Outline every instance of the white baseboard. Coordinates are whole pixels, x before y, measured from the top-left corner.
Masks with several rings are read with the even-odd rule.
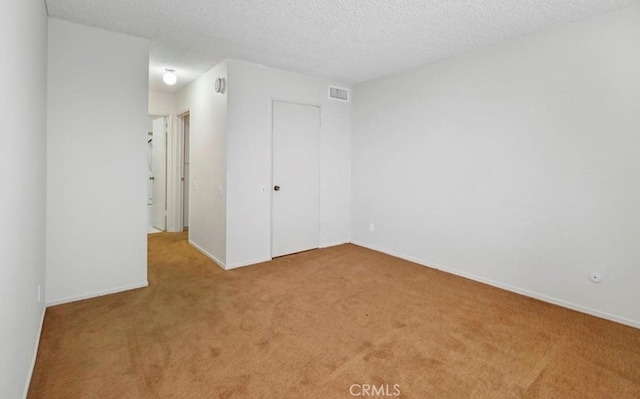
[[[341,245],[349,243],[349,241],[337,241],[333,242],[323,243],[318,247],[321,248],[326,248]]]
[[[410,256],[357,241],[352,241],[353,244],[396,257],[424,266],[452,274],[489,285],[526,296],[583,313],[636,328],[640,328],[640,321],[630,319],[580,305],[560,299],[535,292],[522,288],[499,282],[468,273],[452,268],[440,265]]]
[[[258,259],[252,260],[244,262],[237,263],[232,265],[227,265],[226,271],[227,270],[228,270],[249,266],[254,265],[260,263],[267,262],[272,260],[272,258],[260,258]]]
[[[23,398],[27,399],[28,392],[30,387],[31,381],[35,367],[39,346],[41,336],[42,332],[45,314],[46,310],[46,306],[43,306],[37,336],[34,347],[29,373],[26,380],[26,384],[23,395]]]
[[[238,263],[231,265],[226,265],[226,270],[227,270],[254,265],[260,263],[267,262],[273,259],[269,257],[263,257],[265,258],[260,258],[248,261]],[[335,242],[327,243],[320,244],[319,248],[326,248],[341,245],[348,244],[348,242],[339,241]]]
[[[226,265],[226,270],[228,270],[254,265],[260,263],[267,262],[273,259],[269,257],[263,257],[265,258],[260,258],[248,261],[238,263],[231,265]],[[350,242],[340,241],[325,243],[320,244],[319,248],[326,248],[341,245],[347,244]]]
[[[107,295],[129,290],[147,287],[149,282],[145,280],[144,282],[123,286],[101,291],[81,295],[50,301],[48,301],[46,305],[48,307],[81,300]]]
[[[237,263],[228,265],[224,263],[198,245],[193,242],[194,241],[188,240],[189,244],[191,245],[206,256],[215,262],[219,266],[225,270],[229,270],[239,268],[273,260],[270,258],[260,258],[244,262]]]
[[[198,245],[193,242],[194,241],[189,240],[188,243],[206,256],[212,260],[222,268],[225,270],[230,270],[253,265],[260,263],[267,262],[273,259],[269,257],[265,257],[254,259],[248,261],[244,261],[237,263],[230,264],[226,264],[221,261]],[[349,242],[335,242],[331,243],[325,243],[320,246],[320,248],[325,248],[340,245],[346,244]]]
[[[191,245],[206,256],[212,260],[219,266],[223,269],[226,270],[227,268],[225,264],[221,261],[198,245],[193,242],[193,241],[189,239],[188,241],[190,245]]]

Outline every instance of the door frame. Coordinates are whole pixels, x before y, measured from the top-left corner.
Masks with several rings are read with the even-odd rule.
[[[162,117],[168,118],[167,136],[166,161],[167,172],[166,173],[166,222],[165,231],[170,232],[183,232],[183,186],[182,182],[183,170],[184,128],[184,116],[190,114],[190,109],[186,108],[175,114],[149,114],[149,116]]]
[[[319,189],[318,208],[318,248],[320,248],[321,236],[322,204],[321,198],[322,176],[322,106],[318,103],[308,103],[273,97],[270,102],[271,124],[270,151],[270,184],[268,188],[270,192],[269,200],[270,208],[269,216],[270,230],[270,236],[269,257],[273,260],[273,243],[274,235],[273,230],[274,220],[273,215],[274,207],[273,205],[274,169],[273,165],[274,161],[274,103],[278,102],[296,105],[307,106],[318,108],[319,112],[318,164],[318,185]]]
[[[188,114],[188,109],[176,114],[166,115],[169,119],[169,124],[167,146],[167,215],[166,232],[183,232],[182,219],[183,206],[182,202],[183,188],[182,181],[183,165],[184,123],[184,116]]]
[[[171,131],[171,127],[172,119],[171,115],[155,114],[149,114],[148,116],[154,119],[159,118],[165,118],[165,157],[164,161],[165,165],[165,201],[164,205],[165,221],[165,227],[164,231],[170,231],[169,228],[169,186],[170,182],[169,175],[169,155],[170,141],[169,139]]]
[[[185,183],[189,183],[184,181],[185,172],[184,167],[185,135],[185,118],[189,116],[190,133],[191,135],[191,125],[190,110],[188,109],[178,113],[177,119],[176,150],[175,159],[176,163],[174,167],[176,171],[175,182],[176,186],[175,191],[176,198],[173,219],[175,224],[171,227],[174,227],[176,232],[180,232],[184,231],[184,195]]]
[[[183,203],[184,187],[182,179],[184,175],[183,165],[184,163],[184,130],[185,126],[184,121],[185,116],[190,115],[190,110],[186,109],[178,113],[177,117],[173,117],[173,127],[169,135],[167,154],[167,171],[167,232],[182,232],[184,228],[183,223]]]
[[[188,192],[190,186],[189,182],[184,180],[188,172],[185,167],[185,152],[191,149],[186,147],[186,128],[187,124],[185,122],[188,118],[189,122],[189,141],[191,137],[191,123],[190,112],[188,111],[178,115],[178,140],[181,146],[180,149],[180,158],[179,162],[180,176],[178,183],[180,187],[180,205],[178,209],[179,213],[180,213],[179,222],[180,231],[184,231],[185,227],[185,205],[189,205],[184,203],[185,195],[185,188]],[[189,156],[189,168],[190,166],[190,154]]]

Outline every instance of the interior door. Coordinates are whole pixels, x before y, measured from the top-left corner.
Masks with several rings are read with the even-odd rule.
[[[320,107],[273,101],[273,160],[272,215],[272,257],[280,256],[316,248],[319,246],[319,188],[320,122]]]
[[[166,230],[166,158],[167,126],[166,117],[160,117],[153,120],[151,160],[152,184],[151,225],[154,227],[161,230]]]

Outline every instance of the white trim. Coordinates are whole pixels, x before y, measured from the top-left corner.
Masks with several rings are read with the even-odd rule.
[[[181,130],[182,118],[170,115],[170,130],[168,134],[167,149],[167,223],[166,230],[169,232],[179,232],[183,231],[182,220],[182,183],[181,179],[182,175],[182,149]]]
[[[190,245],[191,245],[203,254],[212,260],[225,271],[227,268],[224,263],[198,245],[193,242],[193,241],[189,239],[188,241]]]
[[[325,248],[337,246],[347,244],[351,242],[347,240],[348,241],[337,241],[325,243],[323,243],[318,247],[321,248]]]
[[[149,115],[152,116],[165,117],[167,126],[166,135],[166,171],[165,202],[166,218],[165,231],[170,232],[182,232],[184,227],[182,219],[183,211],[182,201],[183,189],[183,183],[181,179],[183,174],[183,142],[184,116],[190,112],[188,110],[176,116],[176,114],[158,115]]]
[[[274,236],[273,231],[273,223],[274,219],[273,217],[274,203],[273,199],[274,177],[273,175],[274,149],[273,141],[274,137],[274,105],[275,99],[271,98],[269,105],[270,109],[269,111],[271,120],[269,146],[269,177],[270,181],[267,189],[269,193],[268,202],[269,200],[269,258],[273,259],[273,240]]]
[[[189,127],[191,122],[190,117],[190,111],[188,110],[177,116],[176,122],[177,136],[179,151],[179,165],[176,165],[178,169],[178,175],[176,179],[177,188],[176,191],[178,198],[179,207],[175,210],[177,214],[175,215],[176,227],[175,225],[176,231],[184,231],[185,227],[184,212],[185,208],[185,204],[184,200],[185,196],[185,184],[187,188],[187,193],[190,186],[188,181],[184,179],[187,174],[185,168],[185,151],[190,149],[185,148],[185,119],[189,117]]]
[[[322,103],[320,102],[317,103],[313,102],[307,102],[295,100],[296,99],[292,100],[290,98],[276,97],[271,97],[271,105],[273,105],[273,102],[278,102],[296,105],[308,106],[317,107],[317,108],[322,109]],[[272,118],[273,116],[273,108],[272,110]],[[273,117],[272,120],[273,122]]]
[[[172,141],[175,135],[174,122],[175,118],[173,114],[149,114],[150,117],[161,117],[165,118],[165,123],[166,127],[165,132],[165,140],[166,144],[165,149],[165,220],[164,231],[171,232],[175,232],[173,222],[173,213],[175,207],[171,189],[173,189],[174,184],[173,179],[173,160],[170,152],[174,150],[174,145]]]
[[[630,319],[594,309],[556,298],[511,285],[502,283],[458,270],[431,262],[426,261],[394,251],[379,248],[373,245],[357,241],[352,241],[353,244],[393,256],[424,266],[459,276],[512,292],[566,308],[583,313],[636,328],[640,328],[640,321]]]
[[[184,206],[183,202],[184,196],[184,186],[185,182],[181,179],[184,175],[184,118],[190,115],[190,110],[187,109],[176,116],[172,115],[171,132],[169,136],[167,152],[167,232],[180,232],[184,231],[184,222],[183,218],[184,212]]]
[[[41,337],[43,326],[46,309],[46,306],[43,306],[42,309],[37,337],[34,348],[30,367],[28,375],[26,381],[26,385],[23,394],[23,398],[27,398],[28,393],[31,383],[31,381],[35,367]]]
[[[261,263],[268,262],[272,260],[272,258],[259,258],[257,259],[243,262],[227,266],[226,269],[227,270],[250,266]]]
[[[147,287],[149,282],[145,280],[144,282],[118,287],[102,291],[70,297],[52,301],[46,303],[47,308],[48,307],[81,300],[107,295],[130,290]]]

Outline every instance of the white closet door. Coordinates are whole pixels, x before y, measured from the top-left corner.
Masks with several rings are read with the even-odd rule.
[[[272,213],[272,256],[275,257],[316,248],[319,246],[319,205],[320,115],[320,107],[275,101],[273,105],[273,162]]]

